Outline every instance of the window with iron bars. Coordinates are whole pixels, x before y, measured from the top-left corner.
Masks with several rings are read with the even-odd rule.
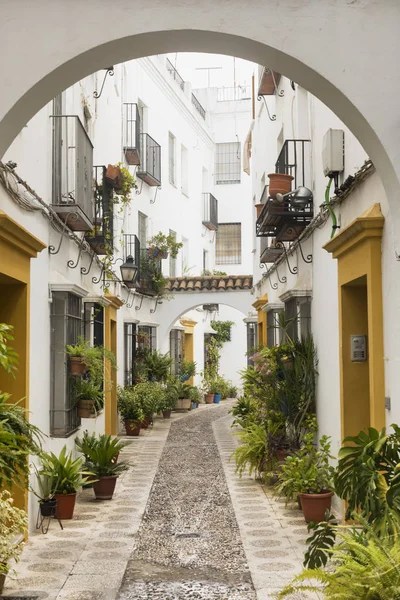
[[[283,339],[283,332],[280,326],[280,315],[282,312],[282,310],[278,310],[272,309],[267,312],[266,320],[267,330],[267,346],[271,347],[279,345]]]
[[[241,246],[241,223],[219,223],[216,235],[216,264],[240,264],[242,260],[241,253],[242,255]]]
[[[250,357],[252,356],[255,349],[257,345],[257,322],[249,322],[246,324],[247,334],[247,366],[254,366],[254,362]]]
[[[240,142],[232,142],[228,143],[216,143],[216,150],[215,182],[219,185],[222,184],[236,184],[241,182],[241,146]]]
[[[156,327],[141,325],[137,325],[137,347],[141,349],[147,348],[148,350],[152,351],[156,350],[157,346],[157,340]]]
[[[124,323],[124,356],[125,360],[124,365],[125,372],[124,373],[124,382],[125,386],[130,386],[134,385],[135,381],[136,348],[137,328],[136,323]]]
[[[50,434],[55,437],[66,437],[75,431],[80,424],[73,392],[73,383],[65,349],[66,345],[77,344],[78,338],[83,332],[82,299],[74,294],[64,291],[52,292],[51,317],[51,394],[50,417]]]
[[[172,374],[178,375],[180,372],[181,363],[184,357],[184,331],[176,329],[172,329],[170,332],[170,356],[173,360],[171,367]]]
[[[287,337],[293,340],[300,340],[304,337],[307,337],[311,332],[311,296],[305,296],[303,297],[297,297],[289,299],[285,304],[285,319],[288,324],[285,331]]]

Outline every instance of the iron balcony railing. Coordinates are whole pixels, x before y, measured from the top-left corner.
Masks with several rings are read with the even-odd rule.
[[[161,186],[161,146],[150,136],[146,133],[140,133],[140,154],[141,160],[140,165],[136,173],[137,177],[141,179],[151,186]]]
[[[171,76],[178,84],[182,91],[184,90],[184,81],[179,73],[168,58],[167,59],[166,63],[167,69],[168,71]]]
[[[92,183],[93,161],[93,146],[78,116],[74,115],[53,115],[52,180],[52,205],[59,217],[66,221],[71,229],[82,231],[91,231],[93,224],[93,206]]]
[[[126,287],[138,287],[141,274],[140,271],[141,260],[141,256],[140,243],[138,237],[134,234],[123,234],[123,258],[124,262],[131,256],[135,265],[137,266],[138,272],[135,281],[131,284],[125,282]]]
[[[203,219],[202,224],[207,228],[211,230],[218,230],[218,202],[216,198],[210,193],[203,193]]]
[[[191,99],[192,103],[196,110],[205,121],[206,115],[206,111],[201,104],[195,95],[192,92]]]
[[[162,277],[162,272],[161,259],[157,258],[152,258],[149,254],[149,248],[140,249],[140,265],[137,289],[138,292],[145,295],[155,296],[161,291],[159,287],[157,287],[157,280],[159,281]]]
[[[112,187],[107,183],[106,176],[106,166],[94,166],[93,171],[93,186],[94,208],[94,226],[92,231],[86,234],[86,238],[93,251],[99,255],[104,255],[113,252],[114,223],[113,204],[113,194]]]
[[[228,87],[218,88],[217,93],[217,102],[247,100],[251,99],[251,85],[243,86],[239,85],[234,87]]]
[[[140,165],[140,143],[141,123],[139,110],[136,103],[123,103],[123,149],[128,165]]]
[[[311,179],[311,141],[306,139],[287,139],[283,145],[275,165],[275,172],[294,176],[292,190],[300,186],[305,186],[310,188],[312,184]]]

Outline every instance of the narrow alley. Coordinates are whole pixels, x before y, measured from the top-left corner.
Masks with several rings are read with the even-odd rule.
[[[47,534],[38,533],[32,534],[17,568],[17,580],[7,579],[4,597],[32,597],[40,599],[79,600],[268,600],[300,570],[307,532],[304,520],[296,507],[286,505],[253,479],[236,476],[234,464],[229,458],[237,443],[229,413],[233,400],[220,405],[202,405],[200,409],[187,413],[175,413],[170,421],[156,418],[153,428],[134,440],[122,453],[132,466],[118,481],[114,499],[108,502],[95,501],[92,490],[83,490],[78,498],[75,520],[63,522],[63,532],[56,520],[52,520]]]

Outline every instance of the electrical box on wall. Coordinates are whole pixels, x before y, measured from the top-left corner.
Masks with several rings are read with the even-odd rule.
[[[351,362],[362,362],[367,360],[367,335],[351,335]]]
[[[322,157],[324,176],[330,176],[336,173],[341,173],[344,169],[344,131],[337,129],[329,129],[323,137],[322,152]]]

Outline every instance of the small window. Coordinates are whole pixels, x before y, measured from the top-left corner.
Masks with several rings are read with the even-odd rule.
[[[299,297],[292,298],[285,303],[285,319],[288,324],[286,329],[286,333],[289,338],[293,340],[298,340],[308,336],[311,332],[311,297],[307,296]]]
[[[253,366],[254,364],[250,357],[255,349],[257,345],[257,322],[249,322],[245,325],[247,325],[247,362],[248,366]]]
[[[267,323],[267,345],[270,347],[279,345],[283,339],[283,333],[280,327],[280,315],[281,311],[272,309],[267,312],[266,325]]]
[[[175,185],[176,180],[175,165],[175,144],[176,140],[174,135],[173,134],[169,132],[169,182],[174,185]]]
[[[241,223],[225,223],[223,224],[219,223],[216,235],[216,264],[240,264],[242,259],[241,256]]]
[[[147,244],[147,237],[148,221],[148,217],[144,214],[140,212],[138,212],[138,237],[141,249],[145,249]]]
[[[188,155],[188,151],[185,146],[181,145],[181,192],[187,196],[189,195],[189,174]]]
[[[241,182],[241,146],[240,142],[233,142],[229,143],[220,143],[216,144],[216,161],[215,176],[216,184],[235,184]]]
[[[79,335],[83,335],[82,298],[68,292],[53,292],[51,310],[51,396],[50,419],[50,434],[55,437],[65,437],[74,432],[80,425],[76,404],[74,400],[72,381],[69,364],[64,346],[76,344]]]
[[[89,340],[92,346],[104,346],[104,307],[100,304],[93,302],[84,302],[84,331],[85,339]]]
[[[151,351],[156,350],[157,346],[157,342],[156,327],[150,326],[138,325],[137,330],[137,347],[141,349],[147,349]]]

